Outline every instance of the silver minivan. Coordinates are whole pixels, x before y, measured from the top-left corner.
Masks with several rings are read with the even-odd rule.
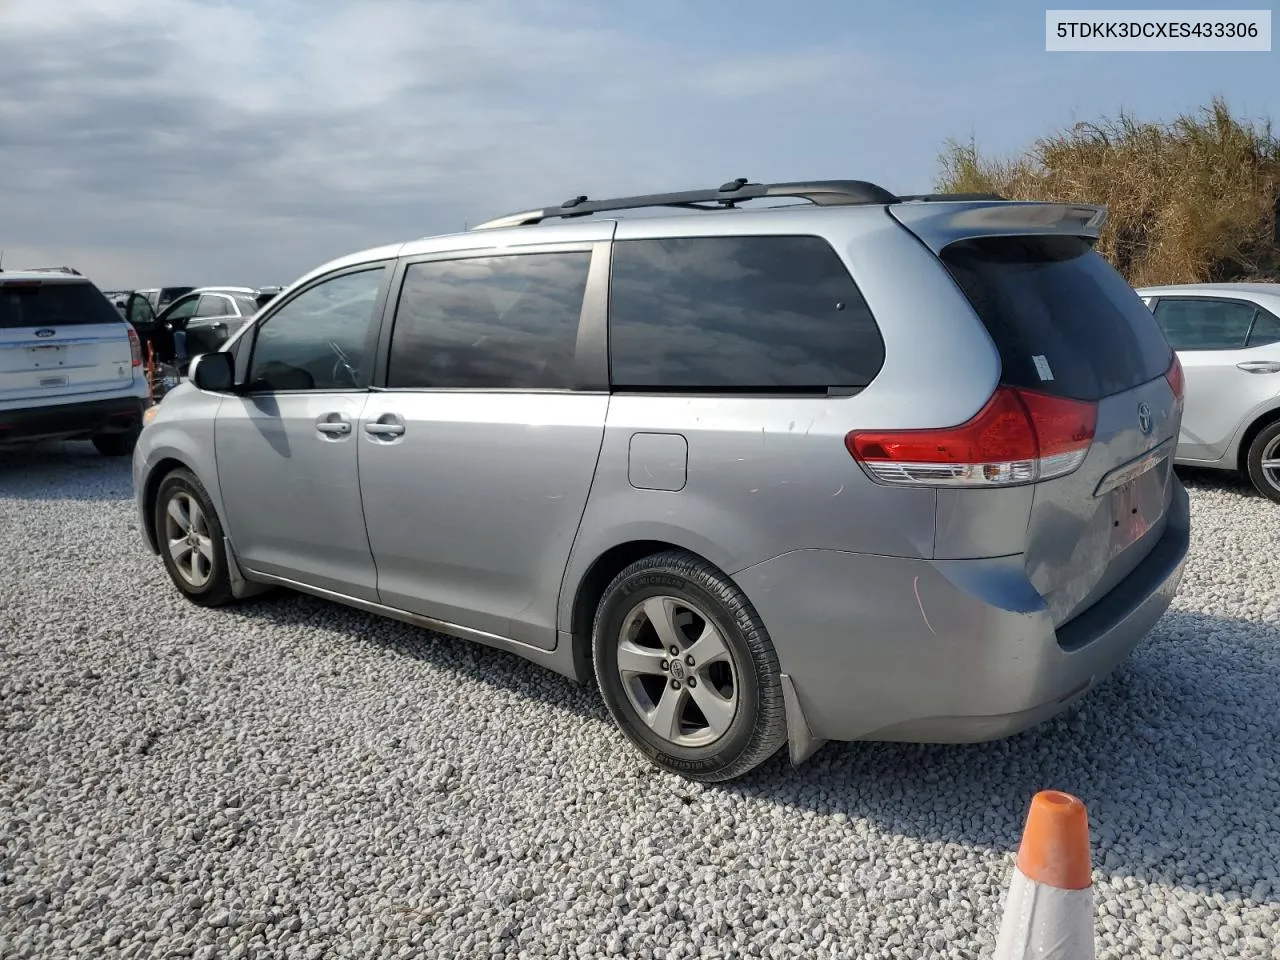
[[[762,184],[736,180],[717,189],[564,204],[501,218],[465,232],[368,250],[325,265],[293,284],[151,411],[133,458],[140,528],[181,592],[210,607],[275,587],[291,588],[511,651],[582,682],[594,680],[622,733],[657,766],[704,781],[742,776],[787,745],[796,764],[828,740],[974,741],[1011,735],[1054,715],[1109,674],[1162,616],[1180,583],[1189,539],[1188,499],[1171,468],[1182,409],[1181,368],[1148,309],[1092,247],[1106,211],[1099,207],[951,196],[898,196],[865,181]]]

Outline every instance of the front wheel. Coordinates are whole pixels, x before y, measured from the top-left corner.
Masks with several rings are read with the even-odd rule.
[[[1280,420],[1262,429],[1251,443],[1247,460],[1247,471],[1252,484],[1263,496],[1280,503]]]
[[[158,490],[155,508],[155,529],[163,561],[172,581],[187,598],[198,605],[211,607],[226,604],[233,596],[221,525],[207,492],[196,476],[186,469],[177,469],[165,477]]]
[[[593,657],[597,681],[612,717],[632,744],[660,768],[696,780],[715,783],[741,776],[770,758],[786,741],[786,721],[778,660],[768,633],[747,598],[717,568],[691,555],[673,550],[643,559],[624,569],[606,589],[598,607],[593,632]]]

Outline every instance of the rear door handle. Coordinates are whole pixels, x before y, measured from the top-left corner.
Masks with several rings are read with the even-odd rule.
[[[316,422],[316,428],[319,432],[328,436],[338,437],[349,435],[352,429],[351,421],[338,413],[330,413],[319,418]]]
[[[1280,372],[1280,361],[1247,361],[1237,364],[1238,369],[1252,373],[1276,373]]]
[[[405,432],[405,426],[403,421],[397,414],[384,414],[376,420],[365,423],[365,431],[369,434],[376,437],[390,438],[402,436]]]

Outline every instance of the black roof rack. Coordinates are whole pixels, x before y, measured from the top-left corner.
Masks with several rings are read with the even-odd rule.
[[[997,193],[934,193],[932,194],[904,195],[897,198],[898,202],[949,202],[992,201],[1005,201],[1009,199]]]
[[[839,206],[865,204],[886,204],[906,201],[999,200],[1005,199],[993,194],[936,194],[899,197],[879,185],[859,180],[804,181],[768,184],[752,183],[745,178],[738,178],[712,190],[701,190],[626,197],[593,201],[584,195],[573,198],[557,206],[515,213],[487,221],[471,229],[477,230],[537,224],[547,219],[582,217],[601,212],[658,207],[666,207],[703,210],[733,209],[740,202],[764,198],[791,198],[807,200],[816,206]]]

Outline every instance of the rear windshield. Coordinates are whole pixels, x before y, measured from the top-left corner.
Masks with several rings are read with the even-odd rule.
[[[1081,237],[991,237],[953,243],[940,256],[986,326],[999,351],[1003,369],[1003,381],[1009,385],[1082,400],[1095,400],[1134,388],[1163,374],[1172,362],[1172,350],[1151,313],[1124,279]]]
[[[89,283],[15,281],[7,283],[0,282],[0,329],[6,329],[96,324],[120,324],[122,320],[120,313],[95,286]]]

